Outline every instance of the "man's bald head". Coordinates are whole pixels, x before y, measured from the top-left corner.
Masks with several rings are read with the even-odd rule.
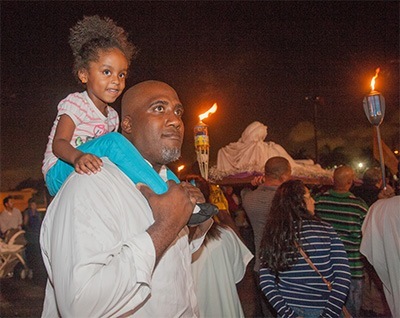
[[[286,179],[282,181],[286,181],[290,178],[291,174],[291,167],[289,162],[286,158],[277,156],[278,157],[272,157],[266,161],[264,169],[266,179],[274,179],[278,180],[281,179]]]
[[[348,166],[342,166],[335,169],[333,177],[334,186],[334,190],[336,191],[343,192],[348,192],[351,187],[353,183],[355,176],[355,174],[352,168]]]
[[[161,166],[177,160],[180,156],[184,132],[184,125],[182,119],[184,109],[175,90],[167,84],[159,81],[146,81],[135,85],[125,92],[122,99],[122,115],[121,126],[123,135],[134,145],[144,158],[150,162],[157,171]]]
[[[172,87],[165,83],[160,81],[152,80],[146,80],[148,81],[141,82],[135,85],[130,88],[123,94],[121,104],[121,116],[123,119],[126,115],[130,115],[133,109],[138,106],[142,102],[144,98],[148,97],[149,92],[155,89],[166,88],[172,90],[176,93]]]

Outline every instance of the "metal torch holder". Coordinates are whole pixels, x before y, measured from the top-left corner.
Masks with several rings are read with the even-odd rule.
[[[378,148],[379,152],[380,164],[382,175],[383,188],[386,189],[386,182],[385,167],[382,146],[381,136],[379,127],[383,120],[385,111],[385,100],[383,96],[377,91],[371,91],[370,95],[365,96],[363,101],[363,105],[365,113],[370,123],[375,127],[377,135]]]
[[[201,175],[206,180],[208,180],[209,150],[209,143],[208,126],[201,121],[194,127],[194,142],[197,158],[198,163]]]

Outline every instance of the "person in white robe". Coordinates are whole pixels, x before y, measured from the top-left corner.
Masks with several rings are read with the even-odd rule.
[[[391,198],[383,199],[378,200],[371,206],[363,223],[362,230],[363,236],[360,249],[361,253],[364,254],[379,276],[383,284],[385,296],[393,317],[400,317],[400,196],[398,195]]]
[[[195,289],[198,300],[200,313],[200,317],[209,318],[217,317],[221,318],[228,317],[226,318],[244,317],[243,311],[237,290],[236,284],[242,280],[245,274],[247,265],[253,257],[252,253],[230,227],[214,224],[201,248],[193,254],[192,272],[195,284]],[[213,237],[209,235],[218,230],[219,233]]]

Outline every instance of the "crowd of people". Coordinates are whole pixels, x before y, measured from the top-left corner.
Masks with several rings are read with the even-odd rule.
[[[254,262],[252,271],[257,288],[257,305],[253,317],[340,317],[348,313],[353,317],[390,315],[386,309],[388,305],[393,317],[399,317],[399,198],[389,187],[383,188],[376,169],[365,172],[362,186],[354,188],[355,173],[349,166],[335,168],[332,188],[320,193],[312,193],[303,181],[293,178],[291,164],[286,157],[274,156],[265,161],[264,176],[255,178],[249,186],[236,188],[230,185],[223,187],[203,179],[198,173],[179,180],[167,166],[180,157],[184,134],[183,106],[175,89],[164,82],[153,80],[144,81],[129,88],[123,93],[130,63],[136,51],[134,45],[128,41],[127,34],[109,18],[86,17],[71,29],[70,44],[75,58],[74,71],[85,91],[71,94],[60,102],[56,119],[51,130],[43,164],[43,171],[48,189],[54,196],[43,221],[32,198],[23,214],[15,208],[11,196],[3,199],[5,210],[0,213],[0,231],[4,234],[11,229],[25,229],[30,246],[38,253],[39,245],[48,276],[42,317],[68,316],[95,317],[100,316],[179,317],[245,317],[236,286],[243,278],[249,262]],[[121,118],[109,105],[122,95]],[[253,236],[250,244],[243,236],[242,229],[251,227]]]

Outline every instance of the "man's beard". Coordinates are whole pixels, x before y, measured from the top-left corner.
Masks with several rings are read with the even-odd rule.
[[[167,164],[176,161],[180,158],[181,154],[181,149],[179,148],[171,148],[163,147],[161,150],[161,156],[164,162],[164,164]]]

